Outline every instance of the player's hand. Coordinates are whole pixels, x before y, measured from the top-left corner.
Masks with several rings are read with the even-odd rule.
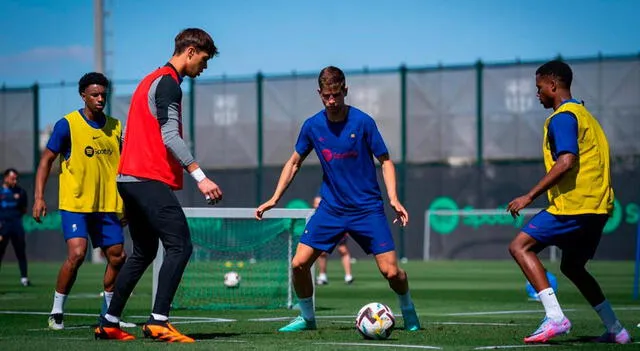
[[[265,212],[276,206],[277,202],[273,199],[270,199],[264,203],[259,206],[256,210],[255,217],[257,220],[261,220],[263,216],[264,212]]]
[[[519,215],[519,211],[525,208],[530,204],[532,203],[533,199],[528,195],[525,195],[518,197],[513,200],[509,203],[507,207],[507,211],[511,213],[512,217],[515,218]]]
[[[399,201],[392,201],[391,200],[390,205],[395,212],[396,213],[396,217],[393,222],[394,223],[395,223],[399,222],[401,226],[405,226],[408,224],[409,218],[408,212],[406,210]]]
[[[40,223],[42,222],[41,217],[42,217],[46,216],[47,212],[46,204],[44,200],[45,199],[36,199],[34,203],[32,212],[32,216],[36,222]]]
[[[222,200],[222,192],[218,185],[209,179],[206,178],[198,183],[198,187],[201,192],[205,197],[209,205],[214,205]]]

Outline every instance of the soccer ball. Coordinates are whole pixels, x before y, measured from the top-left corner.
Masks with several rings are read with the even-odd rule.
[[[231,271],[224,274],[224,285],[228,288],[234,288],[238,287],[241,279],[240,275],[236,272],[235,271]]]
[[[361,308],[356,317],[356,330],[366,339],[373,339],[380,340],[387,339],[391,334],[395,325],[395,318],[390,308],[383,304],[374,302],[366,305]]]

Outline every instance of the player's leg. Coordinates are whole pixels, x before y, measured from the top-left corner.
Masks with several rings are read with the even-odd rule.
[[[75,282],[79,268],[83,263],[86,255],[88,242],[88,237],[87,214],[64,211],[60,211],[61,216],[62,228],[67,247],[67,257],[63,263],[58,273],[52,308],[48,321],[50,329],[59,330],[64,329],[63,317],[64,313],[64,308],[68,296]]]
[[[4,223],[0,222],[0,267],[8,245],[10,241],[6,228]]]
[[[545,269],[537,255],[545,247],[552,244],[558,244],[563,235],[570,233],[575,230],[569,222],[559,220],[554,216],[546,211],[542,211],[536,215],[525,225],[520,233],[513,239],[508,248],[510,253],[527,279],[533,286],[545,310],[545,317],[538,329],[523,340],[528,343],[545,342],[554,337],[568,333],[571,327],[571,323],[565,316],[555,294],[548,281]]]
[[[317,260],[317,261],[319,272],[316,282],[317,285],[324,285],[328,284],[327,269],[328,254],[326,252],[322,252],[324,253],[321,253]]]
[[[603,216],[599,219],[595,216],[590,216],[585,225],[581,235],[577,235],[573,245],[567,247],[563,252],[561,263],[561,270],[564,275],[571,280],[581,293],[594,309],[601,319],[606,329],[605,333],[596,341],[625,344],[631,342],[630,334],[624,329],[614,312],[609,302],[605,297],[600,286],[594,277],[587,271],[586,266],[587,262],[593,257],[598,246],[607,217]]]
[[[279,329],[279,331],[286,332],[291,332],[316,329],[315,315],[313,301],[313,283],[311,273],[311,267],[313,264],[323,252],[331,253],[339,241],[344,229],[343,219],[337,215],[319,207],[310,219],[306,226],[296,250],[296,253],[292,260],[292,275],[294,288],[299,301],[301,315],[284,327]]]
[[[404,321],[406,330],[415,331],[420,329],[420,323],[410,294],[407,273],[399,267],[393,239],[383,208],[382,207],[368,213],[356,216],[350,217],[348,224],[348,231],[351,236],[367,254],[373,254],[379,270],[388,283],[392,290],[397,294]]]
[[[17,258],[21,277],[21,284],[26,287],[30,285],[28,277],[28,265],[26,253],[26,239],[24,230],[21,225],[18,227],[16,227],[11,236],[11,240],[16,258]]]
[[[348,248],[346,243],[347,235],[345,235],[341,242],[337,247],[338,251],[341,256],[341,261],[345,274],[344,279],[345,283],[349,284],[353,283],[354,279],[352,275],[351,266],[351,256]]]

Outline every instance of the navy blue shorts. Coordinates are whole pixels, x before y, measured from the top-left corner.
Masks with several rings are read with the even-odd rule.
[[[372,254],[376,255],[395,250],[393,238],[383,208],[376,209],[358,214],[339,214],[320,206],[309,220],[301,237],[300,242],[315,249],[331,253],[335,248],[345,237],[345,233],[349,234],[367,254]]]
[[[64,237],[66,241],[72,238],[91,238],[91,243],[94,248],[106,248],[115,245],[124,243],[123,229],[119,218],[116,213],[84,213],[72,212],[61,210],[60,212]]]
[[[559,247],[564,252],[568,251],[573,252],[579,252],[587,258],[593,258],[600,241],[604,227],[608,219],[608,215],[602,214],[562,215],[555,215],[543,210],[534,216],[521,230],[545,246],[553,245]]]

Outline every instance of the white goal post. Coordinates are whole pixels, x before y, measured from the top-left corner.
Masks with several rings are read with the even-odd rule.
[[[185,207],[183,209],[187,218],[208,218],[231,219],[240,219],[255,220],[255,208],[232,208],[198,207]],[[314,209],[290,209],[274,208],[264,213],[263,219],[304,219],[306,224],[314,212]],[[291,266],[294,250],[294,237],[295,233],[289,231],[288,242],[288,272],[287,305],[290,309],[293,305],[293,292]],[[157,290],[159,272],[163,262],[164,254],[164,248],[160,242],[156,258],[153,263],[153,272],[152,295],[151,303],[154,303]],[[315,275],[314,270],[312,266],[312,276]]]
[[[423,260],[427,261],[431,259],[431,246],[432,226],[433,216],[457,216],[461,217],[470,216],[481,216],[485,215],[492,216],[506,216],[511,217],[510,213],[503,209],[469,209],[447,210],[432,210],[426,209],[424,217],[423,255]],[[521,216],[529,216],[534,215],[544,209],[541,208],[532,208],[519,211]],[[553,246],[550,246],[550,260],[554,262],[558,259],[557,247]]]

